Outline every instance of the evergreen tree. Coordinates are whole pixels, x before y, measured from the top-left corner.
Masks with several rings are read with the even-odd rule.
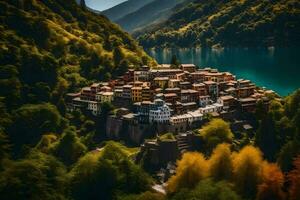
[[[292,140],[292,141],[287,142],[281,149],[278,155],[278,156],[277,160],[281,168],[284,172],[287,172],[291,170],[293,165],[293,160],[294,160],[296,156],[300,154],[300,141],[296,140]]]
[[[86,9],[86,5],[85,0],[80,0],[80,4],[81,8]]]
[[[11,145],[6,134],[0,129],[0,172],[2,168],[2,160],[9,157],[10,152],[11,148]]]
[[[71,127],[65,131],[62,137],[58,142],[53,148],[54,155],[56,155],[61,161],[67,165],[70,165],[75,163],[79,158],[85,154],[87,150],[86,146],[82,143],[81,142],[77,135],[76,136],[75,128]]]
[[[170,61],[171,67],[174,68],[178,68],[180,64],[180,62],[177,57],[176,55],[173,55]]]
[[[115,65],[116,68],[119,64],[120,65],[121,62],[124,57],[124,55],[121,48],[119,46],[115,48],[113,52],[113,58]]]
[[[275,157],[275,153],[278,151],[278,147],[276,135],[277,135],[276,132],[275,122],[271,115],[269,113],[264,120],[263,118],[257,133],[255,137],[255,141],[258,146],[262,151],[264,154],[264,155],[268,160],[273,161]]]
[[[120,63],[119,66],[115,66],[117,67],[116,71],[116,75],[118,76],[122,75],[128,71],[129,67],[129,63],[128,61],[123,59]]]

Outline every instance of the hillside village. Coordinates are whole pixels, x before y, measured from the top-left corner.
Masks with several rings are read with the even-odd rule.
[[[143,66],[136,70],[132,69],[128,70],[124,75],[114,80],[108,82],[94,83],[91,86],[82,88],[80,92],[76,93],[70,93],[66,95],[67,109],[71,111],[78,109],[91,112],[95,117],[101,113],[101,104],[107,102],[112,104],[117,108],[114,113],[108,117],[106,127],[106,134],[108,138],[112,139],[128,141],[136,145],[142,144],[142,151],[152,149],[157,158],[155,162],[158,166],[165,164],[169,161],[175,161],[180,154],[188,150],[197,149],[196,136],[190,131],[200,127],[211,118],[221,118],[227,121],[231,122],[231,129],[235,132],[253,134],[255,126],[251,116],[254,114],[258,101],[262,101],[267,112],[270,95],[275,94],[273,91],[264,89],[257,86],[249,80],[238,79],[232,74],[228,72],[220,72],[216,69],[208,68],[199,68],[193,64],[182,64],[177,67],[167,64],[163,64],[151,69],[147,66]],[[163,145],[161,140],[146,140],[144,139],[158,137],[159,134],[168,133],[168,131],[177,135],[173,140],[168,140],[166,147],[160,149]],[[162,149],[168,148],[168,152]]]
[[[297,76],[299,71],[299,17],[300,1],[294,0],[270,1],[257,1],[143,0],[129,0],[110,9],[113,20],[103,11],[99,11],[86,0],[14,0],[0,2],[0,195],[0,199],[84,200],[89,199],[114,200],[267,200],[300,200],[300,82]],[[94,1],[102,7],[117,0]],[[121,23],[126,21],[126,27],[137,26],[127,31]]]

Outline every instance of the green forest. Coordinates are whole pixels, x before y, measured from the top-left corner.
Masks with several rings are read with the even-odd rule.
[[[23,200],[79,200],[88,199],[111,200],[195,200],[255,199],[260,200],[299,200],[300,174],[300,140],[300,89],[279,102],[274,96],[267,113],[262,102],[258,102],[255,117],[259,129],[254,137],[243,136],[241,144],[235,144],[237,136],[232,133],[227,122],[217,119],[212,119],[198,132],[204,145],[202,151],[186,153],[177,163],[176,174],[167,181],[166,195],[154,192],[151,187],[156,183],[152,173],[144,166],[146,159],[136,163],[133,158],[139,151],[139,147],[133,147],[125,143],[107,141],[105,135],[105,126],[107,117],[115,108],[109,103],[102,104],[100,116],[96,118],[80,111],[66,112],[64,97],[67,92],[76,91],[95,80],[106,81],[124,74],[128,68],[147,64],[151,66],[156,64],[130,36],[103,16],[90,12],[83,3],[79,6],[72,0],[0,0],[0,199]],[[169,134],[166,139],[173,138]]]
[[[102,141],[104,133],[98,132],[96,138],[96,130],[103,130],[103,121],[106,117],[101,115],[98,121],[80,112],[66,113],[64,97],[67,92],[79,91],[81,87],[95,81],[108,80],[124,73],[130,67],[146,64],[150,66],[156,64],[129,35],[121,30],[118,26],[112,23],[104,16],[93,13],[86,8],[83,0],[79,7],[74,0],[13,0],[9,1],[0,1],[0,145],[1,172],[0,179],[0,199],[67,199],[74,198],[85,199],[89,196],[83,198],[78,190],[71,192],[71,188],[81,188],[80,183],[76,178],[83,177],[80,171],[84,174],[95,172],[82,168],[80,162],[86,163],[89,158],[96,160],[94,167],[98,168],[97,163],[101,155],[92,158],[86,153],[95,148],[95,142]],[[106,173],[102,174],[115,187],[115,181],[123,190],[133,175],[121,172],[113,166],[122,163],[122,170],[133,169],[132,173],[137,173],[142,182],[147,180],[141,170],[129,160],[121,151],[117,158],[106,159],[112,151],[116,153],[120,149],[112,144],[107,146],[107,153],[103,153],[102,159],[106,160],[100,168],[110,170],[115,178]],[[140,190],[139,185],[147,186],[147,182],[143,184],[138,184],[138,179],[129,190]],[[112,109],[110,105],[103,105],[103,115],[107,114]],[[103,188],[101,194],[110,188],[110,184],[103,184],[108,188]],[[90,182],[92,177],[87,175],[86,183]],[[88,156],[79,161],[84,155]],[[111,199],[108,195],[106,199]]]
[[[192,2],[184,2],[173,9],[173,13],[166,22],[162,23],[134,33],[141,45],[146,48],[161,47],[212,47],[210,46],[221,47],[239,46],[244,47],[264,47],[275,46],[279,47],[296,46],[300,44],[298,35],[300,34],[299,24],[300,20],[300,3],[296,0],[280,0],[276,1],[264,0],[196,0]]]

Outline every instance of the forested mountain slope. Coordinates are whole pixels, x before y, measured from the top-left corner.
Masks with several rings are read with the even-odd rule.
[[[168,20],[152,28],[145,31],[140,31],[138,39],[143,47],[154,47],[177,46],[181,47],[221,45],[222,46],[285,46],[300,45],[300,2],[296,0],[280,0],[276,1],[260,0],[243,0],[239,1],[231,0],[195,0],[195,1],[179,8],[170,16]]]
[[[127,15],[117,20],[116,19],[116,23],[120,25],[121,27],[127,31],[131,32],[131,33],[137,30],[147,26],[153,26],[154,24],[162,22],[166,20],[171,15],[172,11],[173,8],[178,4],[185,1],[191,1],[189,0],[156,0],[146,5],[134,12],[130,13]]]
[[[107,16],[110,20],[115,21],[131,13],[136,11],[142,7],[154,1],[155,0],[129,0],[113,7],[102,12],[103,15]]]
[[[110,22],[106,17],[95,14],[79,6],[72,0],[45,0],[41,1],[33,0],[27,1],[0,1],[0,57],[1,73],[5,73],[2,78],[6,78],[1,83],[1,95],[11,104],[18,105],[18,100],[24,103],[46,101],[52,99],[61,92],[60,89],[75,88],[82,85],[88,79],[104,80],[113,76],[117,76],[126,70],[130,64],[151,64],[152,61],[128,34],[124,33],[118,26]],[[14,100],[8,101],[14,95]],[[11,90],[15,90],[13,95]]]

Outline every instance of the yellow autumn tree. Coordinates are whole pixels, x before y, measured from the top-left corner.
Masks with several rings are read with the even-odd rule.
[[[231,152],[229,144],[219,144],[214,150],[209,160],[209,169],[211,177],[215,179],[216,180],[228,180],[230,179],[232,175],[233,165],[232,161]]]
[[[252,146],[246,146],[239,152],[234,154],[233,157],[233,169],[234,181],[238,191],[245,196],[245,197],[250,198],[254,197],[256,195],[257,187],[260,181],[262,172],[262,166],[263,160],[261,151],[259,149]]]
[[[257,200],[283,200],[285,199],[285,195],[282,189],[283,188],[284,180],[284,176],[282,172],[278,166],[276,164],[272,163],[264,162],[262,169],[262,181],[259,185],[258,187]]]
[[[200,134],[205,142],[206,146],[207,153],[210,153],[218,144],[225,143],[231,143],[234,136],[232,132],[231,131],[229,123],[228,123],[221,119],[213,119],[201,129],[199,130]]]
[[[167,183],[167,189],[168,193],[173,193],[177,191],[182,188],[192,188],[201,180],[207,177],[208,177],[208,162],[204,157],[202,154],[194,152],[188,152],[183,155],[181,161],[180,159],[177,163],[176,174],[169,179]]]

